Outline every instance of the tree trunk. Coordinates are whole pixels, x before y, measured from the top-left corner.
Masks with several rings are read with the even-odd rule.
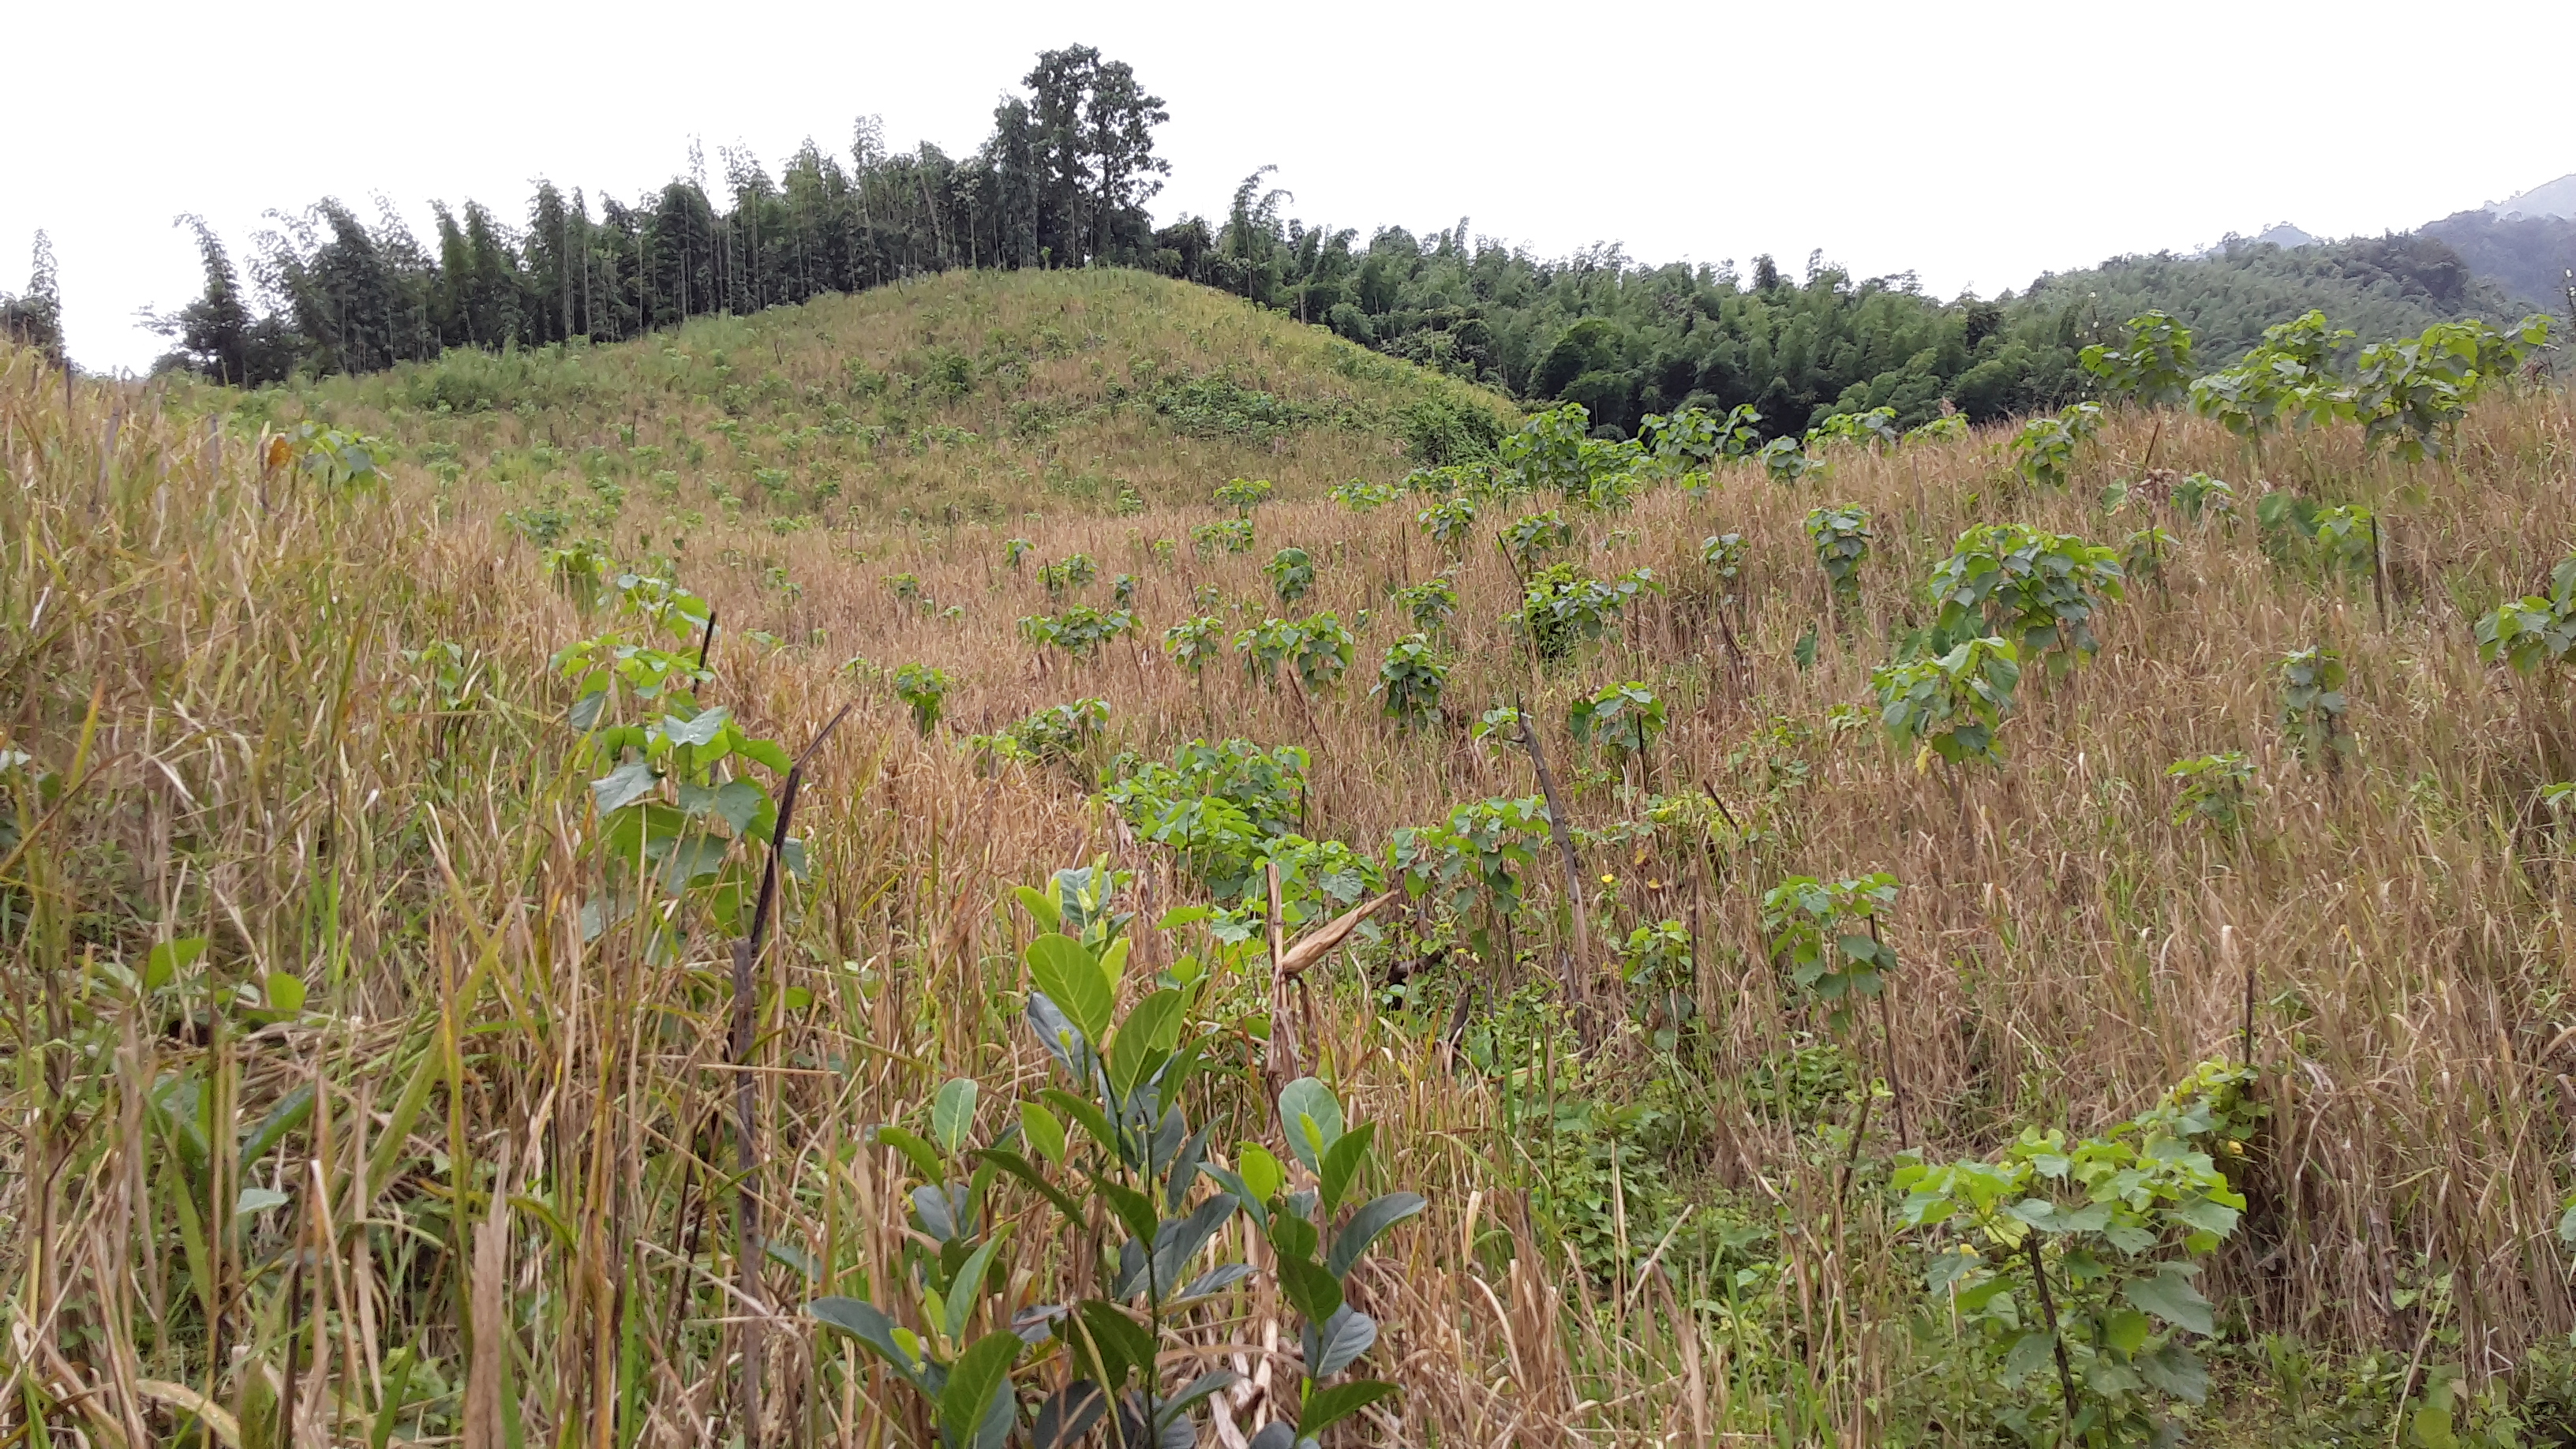
[[[1551,834],[1560,856],[1566,882],[1574,932],[1574,957],[1564,983],[1576,1011],[1578,1031],[1589,1046],[1596,1038],[1600,1027],[1595,1020],[1590,995],[1590,958],[1588,924],[1581,871],[1560,794],[1526,711],[1516,700],[1515,706],[1522,743],[1531,759],[1549,811]]]

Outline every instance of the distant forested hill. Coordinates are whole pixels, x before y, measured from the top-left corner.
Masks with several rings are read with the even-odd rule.
[[[2479,275],[2491,279],[2529,307],[2568,315],[2567,272],[2576,268],[2576,220],[2544,216],[2501,219],[2482,209],[2457,213],[2423,227],[2420,233],[2440,240],[2458,252]]]
[[[1859,279],[1814,257],[1794,280],[1763,256],[1745,276],[1728,269],[1638,265],[1613,248],[1553,261],[1469,240],[1465,225],[1424,238],[1390,227],[1359,246],[1355,232],[1284,222],[1248,181],[1211,248],[1204,278],[1429,367],[1470,375],[1532,401],[1581,401],[1599,424],[1622,429],[1675,404],[1756,405],[1771,432],[1801,431],[1831,413],[1890,405],[1908,427],[1937,413],[1945,399],[1979,421],[2056,404],[2082,391],[2076,351],[2147,309],[2167,310],[2193,327],[2205,366],[2231,363],[2271,325],[2316,309],[2370,341],[2417,332],[2434,322],[2475,315],[2502,322],[2523,311],[2439,240],[2407,235],[2295,248],[2236,241],[2205,257],[2127,256],[2084,271],[2043,276],[2021,295],[1944,302],[1923,293],[1910,275]]]

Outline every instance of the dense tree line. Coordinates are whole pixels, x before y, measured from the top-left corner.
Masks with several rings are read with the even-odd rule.
[[[1188,259],[1187,274],[1435,368],[1475,377],[1530,400],[1582,402],[1598,426],[1626,433],[1645,415],[1685,405],[1757,408],[1766,435],[1800,433],[1831,414],[1891,406],[1909,427],[1953,406],[1979,421],[2054,406],[2086,391],[2077,353],[2141,311],[2163,310],[2192,327],[2212,361],[2230,361],[2258,341],[2264,328],[2317,308],[2368,336],[2407,335],[2441,319],[2514,316],[2520,309],[2441,241],[2416,234],[2290,249],[2232,239],[2204,257],[2127,256],[2086,271],[2042,277],[2020,295],[1944,302],[1925,294],[1911,275],[1859,279],[1813,255],[1796,280],[1765,256],[1750,268],[1636,265],[1614,246],[1551,261],[1469,237],[1465,223],[1424,237],[1390,227],[1360,246],[1356,232],[1286,220],[1259,172],[1241,185],[1225,223]]]
[[[433,208],[435,234],[424,244],[390,210],[372,221],[329,198],[258,238],[247,287],[219,239],[190,217],[206,278],[204,294],[158,323],[177,345],[162,363],[249,385],[310,371],[370,371],[454,348],[624,339],[707,312],[746,312],[950,268],[1135,265],[1226,290],[1384,351],[1539,402],[1582,402],[1600,431],[1625,435],[1646,415],[1686,406],[1756,408],[1765,435],[1800,434],[1830,414],[1888,407],[1909,427],[1952,407],[1979,421],[2056,406],[2087,388],[2076,355],[2131,315],[2159,309],[2191,327],[2212,362],[2237,357],[2270,325],[2318,309],[2367,336],[2411,335],[2432,322],[2520,311],[2449,243],[2425,233],[2291,248],[2233,238],[2206,256],[2128,256],[1991,299],[1930,297],[1910,274],[1860,279],[1812,254],[1795,278],[1764,256],[1749,268],[1638,264],[1613,245],[1551,260],[1470,235],[1466,221],[1432,233],[1311,226],[1284,213],[1293,198],[1262,169],[1241,182],[1225,215],[1153,228],[1145,209],[1167,171],[1152,134],[1168,114],[1127,65],[1078,46],[1041,54],[974,154],[954,159],[930,144],[890,153],[873,118],[859,122],[846,157],[807,143],[773,176],[751,155],[723,150],[716,181],[694,151],[686,174],[631,202],[540,183],[518,220],[474,202]]]
[[[858,122],[847,158],[808,142],[775,177],[746,152],[720,152],[721,180],[710,180],[695,153],[688,174],[630,202],[540,183],[519,225],[476,202],[434,208],[435,235],[425,244],[390,209],[373,221],[329,198],[258,238],[248,289],[219,239],[191,217],[207,278],[203,295],[157,323],[176,345],[162,363],[242,385],[281,380],[296,371],[370,371],[458,346],[540,345],[578,337],[619,340],[705,313],[751,311],[948,268],[1151,264],[1156,242],[1145,207],[1169,166],[1153,152],[1152,128],[1168,116],[1127,65],[1078,46],[1042,54],[1024,81],[1031,92],[998,105],[992,134],[972,156],[954,159],[927,142],[911,152],[889,152],[873,117]]]

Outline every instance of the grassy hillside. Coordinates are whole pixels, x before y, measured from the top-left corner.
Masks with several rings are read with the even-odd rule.
[[[1206,290],[1132,271],[949,274],[746,317],[702,318],[642,344],[487,353],[459,349],[437,362],[260,395],[282,417],[312,414],[397,441],[430,472],[495,481],[535,533],[575,535],[619,517],[685,536],[716,520],[746,520],[778,532],[912,519],[992,521],[1029,510],[1109,512],[1204,499],[1209,475],[1271,477],[1294,494],[1397,467],[1407,444],[1417,458],[1490,443],[1509,415],[1498,399]]]
[[[2209,1150],[2246,1207],[2195,1283],[2212,1303],[2207,1406],[2168,1401],[2189,1444],[2427,1443],[2434,1400],[2496,1444],[2570,1432],[2567,1055],[2575,870],[2543,787],[2576,776],[2565,679],[2482,667],[2469,619],[2544,582],[2576,539],[2576,412],[2559,392],[2485,404],[2444,464],[2365,460],[2350,430],[2242,444],[2197,419],[2115,415],[2060,489],[2023,482],[1995,432],[1831,459],[1793,489],[1746,463],[1567,520],[1554,558],[1597,580],[1648,567],[1657,585],[1559,663],[1535,664],[1501,526],[1555,498],[1495,499],[1448,545],[1416,526],[1417,498],[1357,511],[1322,494],[1352,477],[1389,485],[1490,401],[1208,293],[1116,274],[949,278],[592,352],[449,362],[291,394],[68,381],[24,352],[0,355],[0,749],[0,935],[10,956],[0,1238],[11,1320],[0,1431],[265,1447],[289,1398],[306,1444],[455,1436],[467,1444],[935,1443],[932,1415],[883,1365],[795,1310],[817,1294],[866,1295],[924,1328],[923,1167],[875,1128],[993,1143],[1062,1072],[1024,1021],[1034,919],[1009,893],[1085,861],[1128,872],[1131,1008],[1163,979],[1190,984],[1182,1031],[1208,1061],[1187,1100],[1218,1162],[1292,1156],[1269,1106],[1283,1066],[1320,1075],[1378,1136],[1368,1188],[1426,1195],[1345,1285],[1383,1329],[1360,1367],[1401,1385],[1326,1443],[2004,1443],[1999,1415],[2053,1413],[2054,1375],[1998,1376],[2015,1336],[1923,1287],[1945,1238],[1911,1222],[1890,1177],[1910,1161],[1995,1158],[2029,1128],[2098,1135],[2149,1110],[2207,1061],[2253,1066]],[[808,761],[791,833],[803,843],[735,1038],[735,897],[768,851],[708,825],[727,874],[658,892],[609,833],[556,651],[594,636],[655,637],[546,537],[671,570],[720,620],[695,697],[793,753],[851,711]],[[1511,890],[1400,902],[1290,991],[1263,947],[1163,913],[1210,900],[1211,859],[1159,844],[1098,791],[1203,735],[1310,750],[1290,897],[1318,914],[1370,889],[1399,830],[1541,791],[1528,755],[1471,726],[1523,701],[1566,799],[1584,923],[1543,823],[1496,836]],[[2157,570],[2100,615],[2101,655],[2060,678],[2033,664],[1992,766],[1923,760],[1883,738],[1869,682],[1964,528],[2013,521],[2114,545],[2155,525]],[[1206,1251],[1262,1270],[1168,1327],[1166,1369],[1237,1371],[1202,1442],[1232,1444],[1297,1407],[1298,1317],[1241,1217]],[[1787,877],[1897,880],[1874,932],[1895,957],[1884,1002],[1843,1021],[1772,963],[1761,898]],[[960,1308],[970,1338],[1098,1283],[1107,1216],[1067,1229],[1032,1190],[991,1186],[1001,1266]],[[1328,610],[1356,636],[1347,676],[1262,683],[1230,649],[1195,677],[1153,641],[1193,616],[1233,631]],[[1458,601],[1429,644],[1448,672],[1438,714],[1408,727],[1368,691],[1411,622],[1391,590],[1446,574]],[[2267,486],[2378,511],[2386,579],[2250,516]],[[2346,729],[2304,759],[2281,721],[2284,655],[2320,644],[2348,665]],[[1654,693],[1668,725],[1637,762],[1568,734],[1573,702],[1625,681]],[[1111,607],[1123,573],[1137,628],[1082,658],[1033,644],[1023,619]],[[1810,508],[1869,509],[1870,547],[1837,607],[1807,529]],[[2154,464],[2229,479],[2237,511],[2097,500]],[[290,428],[309,413],[395,442],[385,478],[351,481]],[[2226,750],[2254,769],[2223,829],[2167,767]],[[1195,545],[1232,477],[1276,479],[1242,553]],[[1087,697],[1107,704],[1098,730],[1001,750],[969,739]],[[749,1109],[762,1250],[736,1261],[737,1113]],[[890,676],[915,662],[952,673],[944,717],[922,732]],[[1312,592],[1284,607],[1263,565],[1289,545],[1309,556]],[[1065,1377],[1052,1346],[1021,1360],[1027,1404]],[[1702,564],[1703,538],[1746,540],[1734,584]],[[2055,1257],[2060,1309],[2106,1294]],[[745,1351],[759,1352],[761,1419],[743,1429]],[[652,717],[652,701],[621,694],[602,726]]]

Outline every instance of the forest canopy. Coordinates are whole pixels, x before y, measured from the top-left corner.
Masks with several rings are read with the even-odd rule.
[[[2210,254],[2123,257],[1990,299],[1928,296],[1911,274],[1859,278],[1813,253],[1794,277],[1767,255],[1736,265],[1647,265],[1608,245],[1548,259],[1456,226],[1431,232],[1310,225],[1284,212],[1293,199],[1264,166],[1242,180],[1225,215],[1155,227],[1146,209],[1169,170],[1154,141],[1169,113],[1126,64],[1078,46],[1040,54],[973,154],[954,158],[930,143],[893,153],[875,117],[857,122],[846,155],[806,142],[775,175],[746,151],[720,150],[717,180],[693,147],[686,173],[631,201],[541,181],[515,221],[477,201],[433,204],[434,235],[423,243],[389,207],[372,221],[329,197],[255,238],[247,285],[219,237],[188,216],[206,277],[203,295],[155,323],[176,344],[160,365],[252,387],[306,373],[370,372],[458,347],[503,348],[623,339],[706,313],[745,313],[955,268],[1138,267],[1232,292],[1370,347],[1535,403],[1581,402],[1600,433],[1625,437],[1647,416],[1685,406],[1754,408],[1764,437],[1802,433],[1830,415],[1889,407],[1906,427],[1954,409],[1979,422],[2060,405],[2087,389],[2076,355],[2137,313],[2161,310],[2192,328],[2214,361],[2238,357],[2271,325],[2316,309],[2368,336],[2411,334],[2434,322],[2517,311],[2448,241],[2419,234],[2290,248],[2232,238]]]

